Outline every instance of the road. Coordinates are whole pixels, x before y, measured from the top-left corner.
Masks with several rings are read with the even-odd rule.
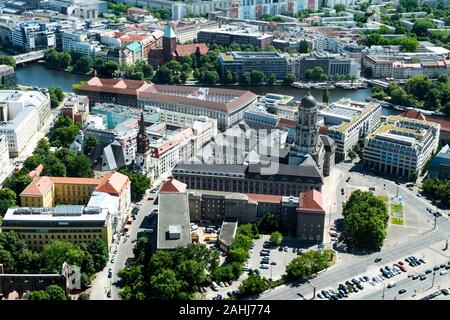
[[[441,217],[436,219],[436,229],[432,227],[417,238],[403,242],[391,247],[381,249],[381,252],[369,254],[355,261],[345,261],[332,267],[315,278],[310,281],[311,285],[305,284],[298,286],[283,285],[272,291],[263,294],[257,299],[276,300],[294,300],[299,299],[298,292],[302,293],[304,297],[311,298],[313,295],[313,285],[319,291],[327,288],[336,286],[340,281],[344,281],[365,272],[374,266],[374,258],[381,255],[384,264],[394,263],[422,249],[438,243],[444,244],[450,237],[450,223],[447,217]],[[385,184],[387,192],[391,194],[396,194],[398,187],[398,192],[410,205],[429,218],[434,219],[432,215],[425,210],[432,205],[425,199],[417,197],[414,193],[402,185],[397,185],[393,182],[379,177],[368,176],[358,172],[352,171],[350,176],[364,176],[367,181],[367,186],[373,186],[377,180],[377,185]],[[343,175],[336,191],[337,193],[336,197],[337,203],[342,203],[342,196],[340,196],[340,189],[346,185],[346,179],[349,173]],[[348,172],[352,166],[352,164],[342,163],[337,165],[338,168]]]
[[[138,233],[151,226],[148,215],[151,212],[158,206],[154,204],[154,200],[147,200],[149,194],[146,194],[142,200],[135,205],[141,204],[139,212],[136,216],[136,220],[134,220],[128,233],[129,237],[122,236],[116,240],[112,246],[112,253],[117,249],[116,258],[113,265],[109,259],[106,268],[97,274],[90,291],[90,300],[105,300],[107,299],[120,300],[120,296],[119,293],[120,289],[117,285],[118,277],[118,272],[124,268],[126,260],[133,257],[133,250]],[[112,280],[107,277],[109,268],[113,270]],[[107,291],[111,288],[111,298],[107,298]],[[157,194],[151,194],[152,197],[156,198]]]

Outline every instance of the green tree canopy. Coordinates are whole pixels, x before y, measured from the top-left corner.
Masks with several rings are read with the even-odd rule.
[[[242,282],[239,288],[240,296],[245,297],[254,295],[258,295],[262,293],[269,288],[268,282],[265,278],[258,275],[252,274],[246,279]]]
[[[389,217],[385,203],[370,192],[364,192],[360,190],[356,190],[351,195],[349,199],[345,204],[343,210],[344,221],[343,234],[349,243],[358,247],[362,247],[374,249],[380,248],[383,244],[386,234],[386,230]]]
[[[272,233],[270,237],[270,241],[271,241],[273,246],[277,246],[281,245],[283,238],[282,234],[280,232],[276,231]]]

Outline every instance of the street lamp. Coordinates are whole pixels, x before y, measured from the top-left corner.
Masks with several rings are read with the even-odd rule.
[[[385,291],[386,285],[387,284],[383,283],[383,289],[382,296],[382,300],[384,300],[385,295]]]

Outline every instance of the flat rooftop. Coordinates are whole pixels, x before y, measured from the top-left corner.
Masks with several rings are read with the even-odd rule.
[[[219,240],[228,246],[232,244],[234,242],[238,224],[237,221],[224,221],[222,224],[219,236]]]
[[[188,193],[174,193],[168,192],[159,194],[159,208],[157,234],[157,249],[174,249],[179,246],[186,246],[192,242],[190,230],[190,220],[188,198]],[[172,237],[175,232],[180,236]]]

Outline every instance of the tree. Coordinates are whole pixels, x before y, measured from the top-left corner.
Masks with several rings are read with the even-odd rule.
[[[17,197],[16,193],[12,190],[8,188],[3,188],[1,189],[0,190],[0,215],[4,215],[8,209],[9,208],[15,207],[17,205],[16,202]]]
[[[387,45],[389,44],[389,40],[384,37],[379,33],[375,33],[377,32],[370,34],[366,39],[366,45],[370,47],[370,46],[377,45]]]
[[[266,85],[274,85],[277,81],[276,75],[275,74],[271,74],[268,78],[266,82]]]
[[[328,104],[330,100],[330,96],[328,88],[327,90],[326,88],[323,92],[322,100],[324,104],[325,103]]]
[[[85,139],[83,147],[83,152],[85,155],[89,155],[96,147],[98,143],[98,141],[96,137],[92,135],[90,135]]]
[[[352,149],[349,149],[347,153],[349,158],[352,160],[354,160],[357,156],[356,152]]]
[[[78,300],[90,300],[90,295],[88,293],[84,293],[84,292],[82,293],[78,296]]]
[[[338,13],[346,10],[346,6],[344,4],[338,3],[334,5],[334,8]]]
[[[4,56],[0,56],[0,64],[4,64],[10,66],[14,68],[16,67],[16,62],[15,58],[11,56],[6,56],[6,55]]]
[[[87,156],[80,152],[74,155],[71,151],[64,159],[64,162],[67,168],[67,176],[72,177],[84,177],[86,178],[93,177],[92,166],[92,162]]]
[[[282,234],[280,232],[276,231],[272,233],[270,237],[270,241],[271,241],[273,246],[277,246],[281,245],[283,238]]]
[[[86,251],[92,256],[94,264],[94,268],[96,272],[98,272],[102,270],[106,265],[109,257],[108,249],[106,245],[103,240],[99,239],[95,239],[90,242],[86,248]]]
[[[407,12],[409,12],[413,11],[418,8],[418,0],[400,0],[399,3],[399,5],[403,7]]]
[[[119,69],[119,65],[115,61],[111,61],[103,62],[103,60],[100,61],[102,61],[101,64],[97,63],[96,65],[96,69],[98,72],[99,76],[106,77],[113,77]],[[96,63],[98,61],[97,59]]]
[[[59,105],[64,99],[64,93],[60,87],[54,87],[56,88],[50,87],[48,87],[48,90],[51,102],[51,108],[55,108],[59,106]]]
[[[252,85],[259,85],[264,83],[267,79],[265,75],[262,71],[258,70],[252,70],[250,73],[250,80]]]
[[[163,269],[159,274],[151,276],[150,281],[150,286],[154,292],[157,298],[163,300],[174,300],[180,298],[180,292],[184,284],[182,281],[178,280],[174,271],[169,269]]]
[[[280,216],[275,214],[269,213],[268,212],[261,220],[257,221],[257,225],[258,229],[261,233],[270,233],[279,230],[281,221]]]
[[[86,73],[90,72],[92,67],[94,63],[91,57],[83,55],[78,59],[73,68],[74,71],[77,72],[85,74]]]
[[[295,80],[295,77],[291,74],[287,74],[289,75],[286,75],[283,81],[283,85],[292,85]]]
[[[27,175],[28,171],[29,170],[23,169],[17,173],[6,179],[5,180],[2,187],[10,189],[15,192],[17,196],[31,183],[32,179],[31,177]],[[17,202],[21,200],[17,197],[16,202],[19,203]]]
[[[267,290],[269,286],[267,280],[264,278],[258,275],[253,274],[243,281],[239,287],[240,296],[243,297],[254,295],[258,295],[262,293],[266,290]]]
[[[173,83],[173,78],[171,69],[164,65],[156,71],[152,79],[153,82],[163,84],[168,84]]]
[[[434,27],[434,25],[430,20],[426,19],[419,19],[415,21],[413,26],[412,31],[414,33],[419,37],[425,37],[429,35],[429,29],[435,28]]]
[[[392,42],[399,45],[400,45],[400,51],[403,52],[417,52],[417,51],[419,47],[419,42],[416,38],[412,37],[408,37],[404,38],[398,38],[398,40]]]
[[[383,245],[384,240],[386,236],[386,229],[389,217],[385,203],[370,192],[364,192],[360,190],[356,190],[351,195],[348,201],[344,204],[343,211],[344,221],[343,234],[347,242],[358,247],[362,247],[374,249],[379,248]]]
[[[232,72],[227,70],[227,71],[224,72],[221,79],[221,82],[225,84],[232,84],[236,82],[236,81],[235,77]]]
[[[55,273],[59,272],[64,262],[82,267],[85,253],[81,248],[75,247],[72,243],[58,240],[55,240],[44,245],[40,255],[41,260],[41,264],[45,272],[51,273]]]
[[[286,273],[289,279],[294,280],[298,280],[311,277],[314,274],[328,267],[334,253],[331,249],[327,249],[322,251],[313,251],[311,250],[306,252],[299,257],[294,258],[286,267]]]
[[[131,195],[132,201],[136,202],[141,200],[146,191],[150,186],[150,179],[146,176],[142,174],[135,172],[131,172],[128,168],[124,167],[117,171],[128,176],[130,180],[131,184]]]
[[[213,85],[217,83],[219,80],[219,76],[217,72],[215,71],[207,71],[206,73],[205,71],[204,80],[203,80],[206,84],[210,85]]]
[[[49,300],[67,300],[67,297],[64,291],[60,286],[56,285],[49,285],[51,286],[47,287],[46,292],[49,296]]]
[[[234,261],[240,263],[244,263],[248,258],[248,251],[243,248],[239,247],[233,247],[229,249],[228,254],[230,261]]]
[[[50,300],[50,296],[49,295],[46,291],[42,290],[38,290],[40,291],[34,291],[30,292],[28,296],[27,295],[27,300]]]
[[[247,86],[251,84],[251,80],[250,73],[248,72],[244,72],[239,78],[239,84],[245,86]]]
[[[299,46],[298,51],[300,53],[308,53],[309,49],[309,46],[307,41],[306,40],[302,40],[299,42]]]

